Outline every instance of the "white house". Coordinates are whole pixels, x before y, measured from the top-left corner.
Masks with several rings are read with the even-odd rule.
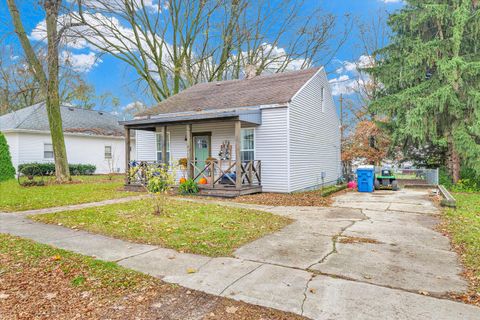
[[[335,183],[341,175],[340,134],[340,124],[325,72],[323,67],[305,70],[258,76],[250,79],[205,83],[199,84],[185,90],[143,113],[136,116],[134,120],[121,122],[127,130],[135,130],[136,151],[133,159],[137,162],[167,161],[174,165],[180,158],[187,158],[189,164],[186,173],[196,179],[207,177],[207,183],[202,186],[204,193],[219,195],[236,195],[264,191],[285,193],[317,188],[321,185]],[[168,157],[163,157],[164,151]]]
[[[118,123],[118,119],[109,113],[66,106],[61,106],[61,111],[68,162],[72,164],[91,164],[96,166],[96,173],[125,172],[125,147],[124,130]],[[53,152],[45,103],[38,104],[4,115],[0,117],[0,130],[5,136],[9,146],[13,164],[17,171],[19,164],[35,162],[44,163],[53,162]]]

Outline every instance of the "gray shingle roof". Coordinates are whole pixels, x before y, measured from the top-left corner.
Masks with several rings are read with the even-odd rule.
[[[114,116],[106,112],[102,112],[66,106],[61,106],[61,110],[64,132],[77,133],[93,135],[123,136],[123,127],[118,124],[118,119]],[[45,102],[42,102],[2,116],[0,116],[0,131],[13,130],[28,130],[49,131],[49,126]]]
[[[197,84],[161,102],[156,106],[145,111],[136,116],[156,115],[166,113],[220,109],[277,104],[286,104],[295,94],[320,68],[313,68],[303,70],[258,76],[251,79],[235,80]]]

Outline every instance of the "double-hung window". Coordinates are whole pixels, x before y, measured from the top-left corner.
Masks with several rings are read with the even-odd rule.
[[[104,158],[107,160],[112,159],[112,146],[105,146],[104,151]]]
[[[50,143],[45,143],[44,146],[44,159],[52,159],[54,158],[53,145]]]
[[[255,158],[255,132],[254,128],[245,128],[241,130],[241,160],[243,161],[247,161],[254,160]]]
[[[157,162],[163,162],[163,157],[162,153],[163,141],[164,141],[162,133],[157,133],[156,136],[156,158]],[[166,144],[167,158],[169,162],[170,160],[170,132],[167,132],[167,146]]]

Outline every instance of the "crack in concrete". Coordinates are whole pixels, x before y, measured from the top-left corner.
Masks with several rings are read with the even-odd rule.
[[[304,306],[307,299],[307,292],[310,284],[313,279],[314,279],[315,275],[316,274],[312,274],[309,279],[306,283],[304,293],[303,292],[304,297],[301,304],[301,311],[300,315],[304,316]]]
[[[225,287],[219,294],[220,296],[224,294],[225,291],[236,283],[249,275],[257,270],[265,264],[260,264],[260,265],[251,270],[238,278]]]
[[[433,298],[441,300],[446,300],[458,302],[458,300],[453,299],[449,296],[450,292],[442,294],[433,292],[428,292],[428,296],[419,292],[423,290],[404,289],[404,288],[393,286],[375,283],[358,279],[353,278],[339,274],[327,273],[319,271],[313,270],[308,270],[315,275],[319,275],[327,277],[336,279],[340,279],[353,282],[358,283],[366,284],[378,287],[390,289],[423,296],[427,296]]]
[[[161,249],[162,249],[161,247],[157,247],[143,252],[128,256],[120,259],[115,260],[113,261],[117,263],[131,258],[132,258],[148,253]]]

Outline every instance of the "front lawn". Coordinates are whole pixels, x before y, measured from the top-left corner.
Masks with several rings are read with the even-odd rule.
[[[20,186],[16,180],[12,180],[0,182],[0,211],[4,211],[8,212],[29,210],[91,202],[124,197],[139,194],[137,193],[118,191],[122,188],[124,177],[119,175],[115,176],[108,176],[99,175],[95,176],[78,176],[72,177],[73,181],[67,184],[56,184],[48,180],[47,185],[43,186],[26,187]]]
[[[165,283],[158,279],[121,267],[114,263],[105,262],[8,235],[0,234],[0,318],[4,320],[17,319],[47,319],[51,320],[76,319],[141,319],[145,320],[164,319],[248,319],[283,320],[304,319],[299,316],[207,294]]]
[[[480,193],[455,193],[453,194],[457,201],[457,209],[445,209],[445,222],[442,228],[450,234],[454,245],[459,252],[462,258],[464,264],[467,269],[466,275],[471,281],[474,291],[476,291],[476,297],[468,297],[473,299],[477,299],[476,303],[480,304]]]
[[[151,197],[149,199],[80,210],[30,216],[34,220],[46,223],[59,224],[86,230],[93,232],[142,243],[154,244],[186,252],[201,254],[209,256],[229,256],[239,246],[273,232],[287,225],[291,221],[286,218],[263,212],[245,209],[229,207],[212,204],[201,204],[167,198],[164,208],[164,213],[159,215],[154,214],[155,201]]]

